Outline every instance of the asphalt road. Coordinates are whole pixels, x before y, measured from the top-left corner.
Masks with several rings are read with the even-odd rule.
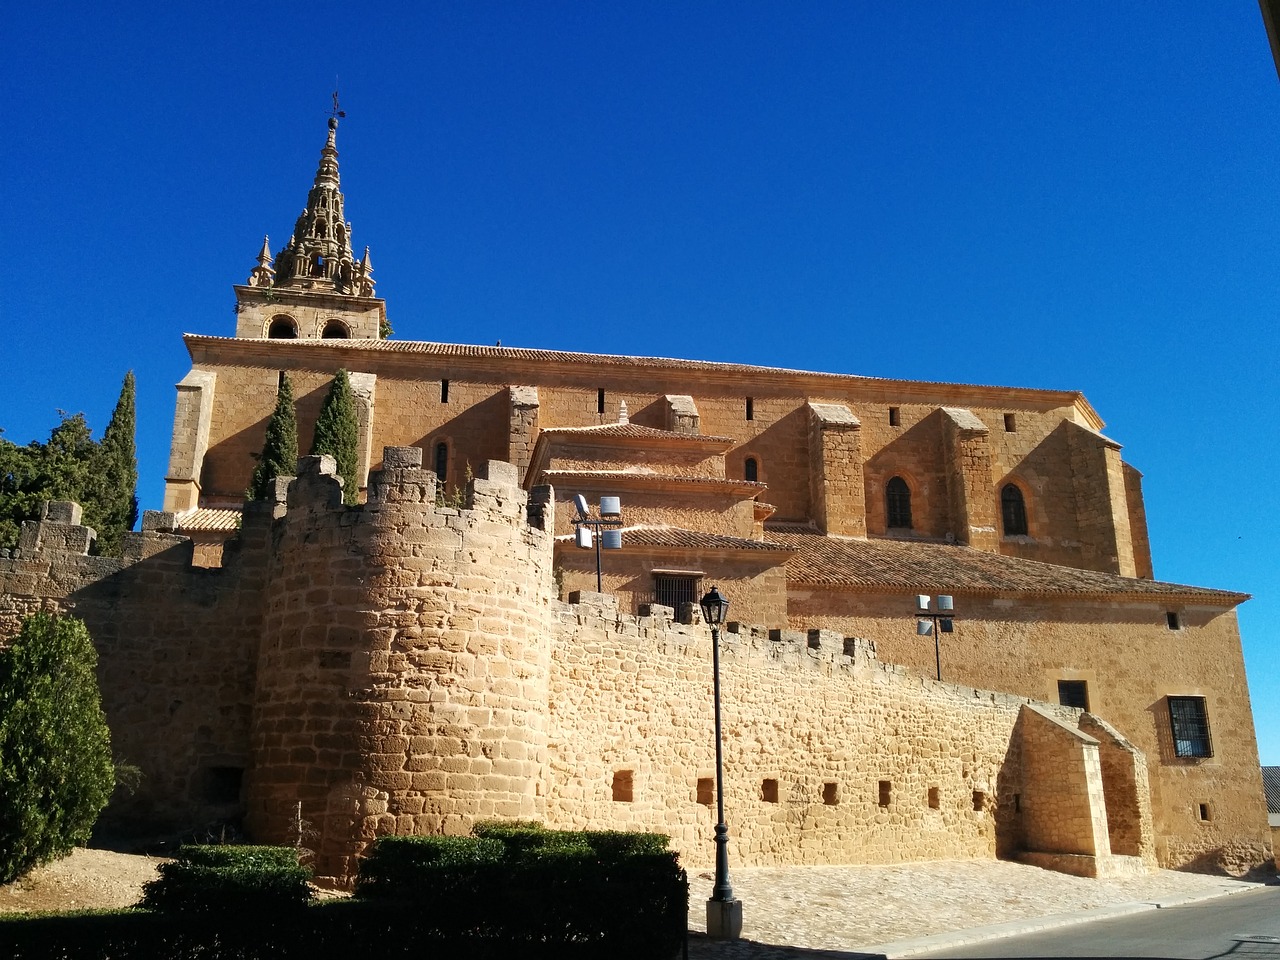
[[[1280,958],[1280,886],[1269,887],[1189,905],[1147,911],[1096,922],[1078,924],[1037,933],[1000,939],[916,956],[934,958],[1133,957],[1185,960]]]

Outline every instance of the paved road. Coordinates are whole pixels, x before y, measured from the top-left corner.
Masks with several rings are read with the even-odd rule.
[[[1274,886],[1200,903],[1151,911],[976,944],[916,956],[934,958],[1125,957],[1207,960],[1211,958],[1280,958],[1280,887]]]

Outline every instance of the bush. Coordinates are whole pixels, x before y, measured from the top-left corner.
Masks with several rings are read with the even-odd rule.
[[[78,619],[38,614],[25,620],[17,637],[9,647],[0,649],[0,883],[12,881],[37,865],[65,855],[88,839],[93,826],[109,798],[115,783],[108,727],[102,712],[96,673],[97,656],[86,626]]]
[[[146,884],[139,906],[145,909],[170,913],[238,915],[247,912],[258,914],[283,912],[308,904],[313,895],[308,883],[309,871],[299,865],[296,849],[288,847],[194,845],[180,848],[174,861],[159,865],[159,878]]]

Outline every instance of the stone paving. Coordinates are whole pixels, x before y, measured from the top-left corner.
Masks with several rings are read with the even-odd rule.
[[[1257,888],[1261,882],[1162,870],[1143,876],[1101,880],[1081,878],[1005,861],[939,861],[881,866],[768,867],[733,869],[731,879],[735,895],[744,905],[743,939],[737,942],[709,941],[705,936],[705,902],[712,888],[712,873],[704,871],[690,873],[690,957],[699,960],[804,960],[817,957],[849,957],[859,954],[904,956],[925,948],[917,939],[936,934],[955,934],[947,940],[961,943],[1041,925],[1042,918],[1064,919],[1060,916],[1123,910],[1127,905],[1180,902]],[[1011,924],[1002,931],[972,929]]]

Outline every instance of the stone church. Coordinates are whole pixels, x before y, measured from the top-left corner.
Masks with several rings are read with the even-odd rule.
[[[370,839],[385,833],[464,832],[479,819],[522,816],[557,826],[662,830],[693,866],[711,859],[713,757],[709,635],[696,601],[714,583],[732,602],[723,648],[726,804],[734,863],[836,863],[1003,856],[1095,877],[1160,866],[1241,873],[1271,863],[1272,851],[1235,609],[1245,594],[1154,580],[1139,475],[1080,392],[907,381],[710,362],[386,339],[386,303],[376,296],[369,248],[357,259],[340,187],[334,119],[312,185],[289,240],[273,255],[267,240],[237,298],[236,335],[186,334],[193,367],[179,384],[164,511],[149,513],[119,562],[90,557],[75,504],[51,504],[0,566],[0,632],[33,608],[72,609],[87,620],[99,646],[106,707],[118,750],[148,774],[140,795],[115,800],[107,815],[122,826],[240,817],[256,839],[296,842],[306,821],[320,875],[343,885]],[[331,458],[306,458],[265,503],[243,500],[283,374],[294,384],[303,450],[336,371],[347,370],[359,405],[358,475],[337,478]],[[953,597],[949,632],[917,633],[918,595]],[[618,549],[583,549],[585,528]],[[342,507],[342,486],[359,485],[361,504]]]

